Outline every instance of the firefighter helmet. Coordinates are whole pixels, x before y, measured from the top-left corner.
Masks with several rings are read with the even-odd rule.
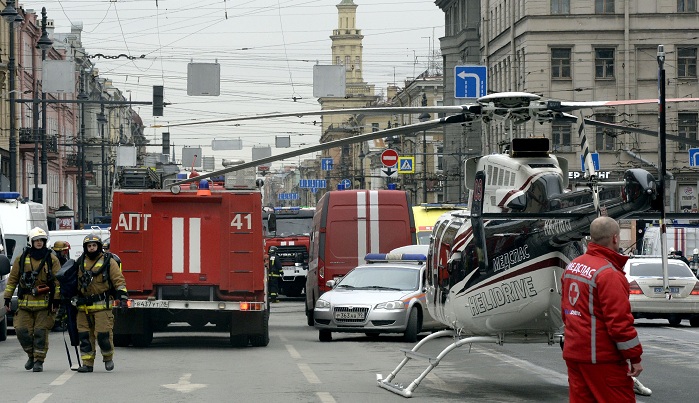
[[[42,239],[46,243],[48,239],[48,236],[46,232],[42,229],[38,227],[34,227],[29,233],[28,236],[30,243],[32,243],[36,240]]]
[[[90,234],[85,237],[83,241],[83,247],[86,248],[88,243],[97,243],[99,249],[102,249],[103,245],[101,238],[96,234]]]
[[[70,249],[70,245],[69,242],[65,241],[62,241],[58,240],[53,244],[52,249],[55,251],[61,251],[68,250]]]
[[[269,253],[270,255],[275,254],[276,254],[277,247],[275,246],[271,246],[269,249]]]

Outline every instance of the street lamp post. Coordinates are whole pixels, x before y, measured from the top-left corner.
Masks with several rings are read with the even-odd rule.
[[[85,121],[86,115],[84,103],[80,103],[80,129],[78,147],[78,155],[80,166],[80,176],[79,197],[80,201],[79,205],[80,213],[80,219],[83,224],[87,223],[86,188],[86,182],[85,178],[86,174],[86,163],[84,154],[85,146]],[[88,97],[85,91],[85,85],[84,70],[81,63],[80,72],[80,91],[78,95],[78,100],[86,100]]]
[[[105,146],[105,124],[107,120],[104,111],[104,105],[103,102],[100,106],[100,112],[97,116],[97,120],[100,126],[101,144],[101,162],[102,160],[101,169],[101,214],[103,217],[106,213],[107,195],[107,180],[106,169]]]
[[[47,138],[46,134],[47,120],[47,112],[46,93],[44,90],[44,83],[42,77],[42,98],[41,133],[42,146],[41,155],[41,183],[45,185],[47,184]],[[47,15],[46,8],[42,6],[42,17],[41,36],[37,44],[37,48],[41,49],[42,57],[42,74],[44,67],[44,62],[46,58],[47,51],[52,47],[53,42],[49,37],[46,29],[47,23]]]
[[[427,203],[427,149],[426,134],[426,130],[423,130],[423,137],[422,141],[423,151],[422,166],[423,164],[423,203]],[[430,113],[424,112],[418,116],[418,121],[423,122],[428,121],[431,117]],[[425,93],[423,93],[421,102],[422,106],[427,106],[427,98]]]
[[[14,47],[15,43],[14,28],[14,22],[23,22],[23,19],[14,6],[14,0],[7,0],[6,6],[0,14],[9,24],[9,53],[8,64],[9,86],[9,97],[10,129],[9,143],[10,153],[10,169],[9,174],[10,178],[10,191],[17,191],[17,136],[15,124],[16,113],[15,110],[15,64]]]

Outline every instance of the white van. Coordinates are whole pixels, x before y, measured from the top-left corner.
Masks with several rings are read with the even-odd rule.
[[[24,248],[28,243],[28,234],[31,229],[37,227],[41,228],[48,233],[47,216],[43,205],[38,203],[31,202],[21,198],[19,192],[0,192],[0,223],[3,229],[5,238],[5,250],[12,263],[21,254]]]
[[[83,241],[86,236],[92,234],[97,234],[102,239],[103,243],[110,238],[110,228],[101,228],[97,226],[93,226],[91,229],[73,230],[57,230],[49,232],[49,242],[48,240],[49,247],[53,246],[53,243],[57,241],[67,241],[70,245],[70,252],[69,254],[71,259],[77,259],[83,254]]]

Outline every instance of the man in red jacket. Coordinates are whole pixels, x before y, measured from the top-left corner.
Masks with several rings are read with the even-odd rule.
[[[618,253],[620,232],[620,227],[614,219],[607,217],[599,217],[592,222],[590,228],[591,241],[585,254],[575,259],[567,266],[562,279],[562,313],[565,326],[563,357],[568,367],[569,393],[570,402],[635,402],[632,376],[637,376],[642,372],[641,357],[643,351],[635,328],[629,301],[629,285],[622,268],[629,258]]]

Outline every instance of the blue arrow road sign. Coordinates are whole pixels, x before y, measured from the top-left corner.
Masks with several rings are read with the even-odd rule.
[[[340,183],[342,186],[344,190],[351,189],[351,183],[349,179],[343,179]]]
[[[595,171],[600,171],[599,155],[598,153],[591,153],[593,164]],[[584,156],[582,155],[580,156],[581,162],[581,171],[585,172],[585,165]]]
[[[487,95],[487,70],[486,66],[471,65],[473,66],[455,66],[454,74],[455,90],[455,98],[478,98]]]
[[[333,169],[333,166],[334,162],[333,158],[322,158],[321,161],[321,169],[324,171],[329,171]]]
[[[695,167],[699,166],[699,148],[692,148],[688,150],[689,154],[689,163],[690,167]]]
[[[299,183],[299,187],[302,188],[310,188],[312,189],[317,188],[326,188],[327,186],[327,181],[324,179],[321,180],[317,179],[300,179]]]

